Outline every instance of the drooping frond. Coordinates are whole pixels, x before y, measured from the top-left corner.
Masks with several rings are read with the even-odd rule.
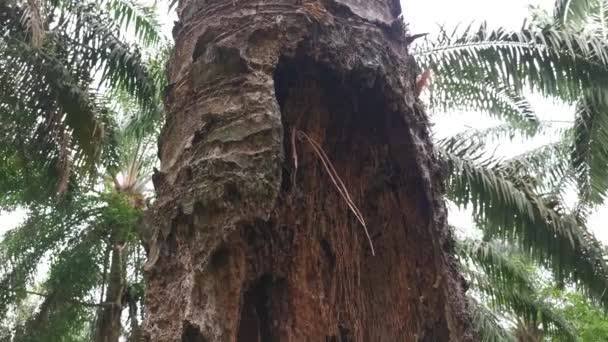
[[[569,30],[559,26],[538,27],[533,24],[525,24],[520,31],[507,31],[503,29],[490,30],[484,24],[474,30],[471,26],[463,32],[456,30],[451,34],[446,34],[435,41],[428,41],[412,51],[423,68],[429,68],[434,71],[435,79],[444,78],[446,82],[457,83],[461,80],[489,83],[497,90],[505,86],[517,94],[524,89],[530,89],[550,97],[558,98],[569,103],[576,101],[582,92],[604,87],[608,71],[608,42],[595,36]]]
[[[541,324],[545,334],[556,336],[565,337],[569,340],[574,341],[576,335],[568,322],[558,314],[552,304],[542,298],[535,287],[535,281],[530,263],[514,249],[497,241],[482,242],[480,241],[467,240],[457,242],[465,259],[483,270],[483,274],[467,268],[465,274],[469,276],[473,288],[480,292],[496,310],[506,310],[520,319],[534,326]]]
[[[568,341],[576,341],[576,334],[573,327],[558,313],[553,305],[549,302],[540,297],[536,291],[521,291],[509,286],[509,284],[501,284],[502,279],[494,279],[483,274],[468,271],[464,273],[469,277],[472,287],[481,292],[484,298],[489,302],[491,307],[498,311],[507,312],[534,326],[541,325],[544,333],[549,336],[558,336]]]
[[[96,303],[91,292],[99,283],[99,265],[103,254],[101,248],[103,241],[93,235],[82,236],[82,241],[63,251],[56,256],[50,268],[48,278],[42,286],[44,299],[38,310],[26,321],[25,326],[18,329],[20,333],[15,337],[15,341],[33,341],[50,340],[55,341],[76,340],[83,340],[82,334],[86,324],[92,320],[94,311],[100,303]]]
[[[155,83],[155,90],[154,99],[157,105],[146,108],[138,108],[137,104],[127,94],[121,93],[117,93],[119,100],[119,105],[128,112],[127,121],[125,125],[125,131],[129,134],[134,134],[137,136],[142,137],[155,131],[159,130],[160,126],[163,122],[164,117],[163,94],[164,90],[168,84],[167,76],[165,72],[165,67],[169,57],[172,47],[168,45],[160,48],[157,54],[151,57],[147,62],[152,78]]]
[[[89,163],[98,156],[100,140],[103,129],[96,117],[100,112],[102,107],[98,106],[95,96],[85,88],[86,84],[81,83],[70,70],[65,67],[66,60],[62,60],[60,56],[53,56],[41,50],[31,48],[17,41],[11,41],[0,53],[7,57],[2,63],[11,71],[22,70],[20,77],[15,77],[15,73],[0,75],[2,79],[7,81],[3,84],[2,94],[4,99],[11,97],[18,101],[24,102],[28,100],[35,101],[30,106],[30,110],[34,111],[38,110],[38,116],[48,119],[43,123],[49,126],[56,124],[63,123],[73,134],[74,145],[86,156],[90,157]],[[3,119],[7,124],[12,120],[10,111],[15,108],[8,103],[5,108],[7,112]],[[44,97],[48,98],[45,104],[42,100]],[[32,105],[38,104],[37,108]]]
[[[45,297],[43,303],[39,310],[29,317],[28,322],[20,330],[24,340],[45,340],[42,336],[57,341],[61,341],[82,329],[83,324],[91,324],[93,320],[93,309],[105,304],[99,302],[98,295],[100,289],[104,289],[112,279],[100,275],[105,263],[104,252],[108,246],[120,245],[138,247],[135,225],[140,218],[141,209],[133,206],[130,198],[123,193],[114,191],[88,195],[81,194],[63,202],[61,206],[53,204],[32,206],[27,220],[20,226],[6,233],[0,244],[0,324],[4,323],[7,313],[30,295],[34,294]],[[36,275],[36,270],[47,259],[51,265],[46,279],[42,279],[41,289],[32,291],[41,277]],[[141,277],[136,274],[127,276],[137,282],[141,282]],[[126,259],[120,266],[126,270],[129,264]],[[74,340],[87,340],[85,337]],[[132,267],[141,267],[140,263]]]
[[[507,286],[511,290],[526,292],[534,292],[534,287],[529,276],[528,266],[521,261],[512,256],[512,252],[508,246],[494,241],[486,242],[469,239],[458,241],[457,245],[458,249],[458,255],[466,260],[472,261],[476,265],[482,268],[485,274],[495,279],[496,288],[491,289],[492,293],[504,291],[508,290],[503,288]]]
[[[35,279],[37,267],[44,257],[58,255],[62,247],[71,242],[80,242],[80,236],[84,236],[87,232],[82,232],[79,228],[96,221],[99,217],[100,211],[93,206],[91,200],[86,198],[79,198],[74,200],[69,208],[55,208],[51,210],[45,206],[32,207],[26,221],[20,226],[6,233],[0,244],[0,321],[6,317],[2,316],[7,313],[10,306],[20,302],[27,294],[26,290],[32,286]]]
[[[555,19],[564,24],[577,24],[581,22],[586,17],[589,12],[591,8],[591,4],[595,0],[555,0],[554,15]]]
[[[608,39],[608,1],[604,0],[592,0],[591,8],[587,11],[583,28],[584,29],[604,39]]]
[[[494,313],[482,304],[471,298],[469,298],[469,307],[471,312],[473,328],[477,333],[481,342],[516,342],[516,339],[500,325],[499,318],[494,315]]]
[[[92,175],[101,161],[111,160],[113,145],[104,143],[111,142],[114,128],[106,102],[102,100],[97,88],[123,93],[135,99],[142,112],[158,112],[160,103],[155,79],[135,45],[123,43],[121,30],[132,22],[145,37],[153,38],[152,23],[132,13],[116,19],[104,11],[103,3],[93,1],[53,0],[45,3],[50,16],[46,19],[44,44],[39,46],[29,43],[30,30],[21,20],[28,11],[16,1],[0,2],[0,123],[4,129],[0,135],[1,143],[5,146],[0,161],[12,171],[0,176],[0,184],[10,200],[4,201],[8,206],[26,198],[26,205],[35,197],[24,194],[38,194],[42,201],[49,196],[53,187],[60,194],[68,190],[72,175],[78,173]],[[47,181],[31,181],[29,174],[40,175],[40,180],[48,173]],[[126,2],[117,0],[112,3],[115,9]],[[20,184],[16,188],[9,184]],[[128,1],[135,6],[136,1]],[[17,171],[23,166],[25,171]]]
[[[576,184],[575,175],[568,158],[569,144],[569,139],[565,138],[554,143],[546,144],[515,156],[504,160],[501,165],[502,169],[508,171],[511,177],[518,177],[524,179],[533,180],[531,190],[547,195],[561,197],[567,189],[568,190],[567,186]],[[565,130],[562,136],[567,137],[570,130]]]
[[[578,102],[576,118],[573,137],[574,141],[571,157],[576,174],[579,187],[579,196],[584,201],[593,204],[601,204],[608,191],[608,146],[608,98],[598,93],[590,93]]]
[[[525,141],[529,138],[543,135],[562,136],[570,129],[561,125],[557,125],[552,122],[546,122],[542,121],[522,131],[522,127],[517,127],[510,123],[498,123],[497,125],[484,128],[470,128],[451,136],[452,139],[469,140],[480,142],[487,146],[493,144],[507,141],[511,142],[516,141]]]
[[[101,69],[101,81],[112,88],[120,88],[136,98],[144,106],[153,106],[157,103],[151,103],[155,93],[155,83],[137,46],[127,44],[120,38],[118,26],[98,7],[76,1],[72,4],[73,22],[65,22],[66,30],[68,25],[75,25],[82,33],[82,41],[78,44],[82,45],[82,59],[94,62],[94,69]]]
[[[3,129],[0,135],[0,162],[3,166],[1,173],[12,171],[11,176],[6,175],[6,182],[0,181],[3,193],[14,199],[21,198],[26,205],[37,197],[43,200],[55,191],[66,190],[65,185],[72,173],[80,171],[84,174],[93,174],[95,163],[103,150],[102,143],[111,132],[104,103],[99,100],[94,92],[88,90],[85,83],[78,79],[74,71],[66,68],[65,56],[57,54],[53,56],[19,41],[4,41],[8,43],[0,47],[0,56],[6,56],[0,63],[4,68],[5,73],[0,73],[0,123]],[[27,192],[35,196],[21,196],[15,194]],[[41,181],[32,181],[32,176],[41,176]],[[45,43],[51,44],[54,40],[49,36]]]
[[[499,161],[486,157],[472,146],[443,141],[440,152],[449,165],[449,175],[447,181],[447,197],[461,207],[471,207],[476,220],[486,236],[497,237],[513,242],[532,257],[536,261],[552,270],[557,280],[573,282],[593,298],[608,307],[608,295],[605,290],[608,286],[608,269],[601,246],[580,220],[570,214],[563,212],[553,198],[548,199],[536,194],[525,178],[512,177],[508,168],[503,168]]]
[[[110,11],[114,19],[124,31],[132,29],[139,42],[143,43],[146,46],[155,46],[162,40],[159,30],[160,24],[156,15],[156,10],[154,5],[145,5],[136,0],[105,0]]]
[[[429,101],[430,109],[435,112],[474,111],[483,113],[503,120],[511,124],[511,127],[518,128],[527,135],[531,135],[537,128],[539,121],[532,107],[526,98],[504,86],[497,87],[491,82],[484,80],[470,80],[462,78],[458,79],[438,75],[430,87]]]

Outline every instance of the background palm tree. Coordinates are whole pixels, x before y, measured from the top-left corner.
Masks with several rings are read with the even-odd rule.
[[[520,31],[512,32],[502,29],[490,30],[484,25],[450,31],[443,29],[438,38],[426,41],[415,50],[423,70],[433,70],[435,75],[429,90],[430,109],[439,111],[474,110],[502,119],[506,124],[483,130],[470,130],[438,142],[441,153],[448,164],[447,198],[462,208],[471,208],[474,221],[486,239],[508,244],[553,273],[558,284],[572,284],[606,308],[607,272],[604,249],[586,226],[586,218],[592,209],[603,202],[606,189],[606,112],[605,108],[606,42],[604,17],[606,5],[603,1],[583,2],[557,3],[555,17],[535,11],[532,23],[525,23]],[[568,128],[555,128],[553,123],[539,120],[525,96],[530,90],[577,107],[574,125]],[[500,139],[507,140],[515,136],[527,138],[546,132],[562,135],[561,140],[509,159],[498,158],[488,151],[486,144]],[[498,326],[480,305],[473,305],[478,329],[487,332]],[[547,332],[548,327],[541,328],[536,324],[518,324],[519,339]],[[517,288],[512,282],[498,292],[505,298]],[[501,330],[494,329],[495,334],[486,334],[489,340],[501,340]],[[486,258],[492,267],[500,269],[499,259]],[[567,200],[572,189],[578,192],[578,201]],[[491,297],[493,308],[505,310],[504,306],[496,305],[496,297]],[[487,277],[492,278],[491,269],[481,267]],[[569,20],[564,20],[564,13],[576,12]],[[530,316],[524,315],[520,323],[530,321]],[[518,317],[525,313],[515,312]]]
[[[168,48],[158,31],[154,7],[144,6],[135,1],[113,1],[55,1],[33,2],[0,1],[0,56],[2,85],[0,92],[0,122],[3,127],[0,157],[0,188],[3,192],[0,208],[27,207],[29,216],[25,222],[5,235],[0,243],[0,321],[7,322],[15,341],[74,340],[117,341],[120,335],[137,340],[142,312],[143,280],[141,269],[145,256],[136,228],[150,195],[145,188],[156,160],[152,147],[156,139],[163,111],[160,91],[165,85],[164,69]],[[40,297],[38,305],[26,315],[22,314],[19,325],[10,324],[15,308],[33,297]],[[144,57],[139,49],[148,47],[162,51],[151,57]],[[58,202],[55,193],[62,194]]]
[[[4,195],[1,200],[3,206],[32,202],[56,193],[63,194],[69,189],[70,175],[76,173],[91,174],[97,171],[97,162],[111,157],[112,153],[104,142],[113,139],[114,128],[107,98],[104,93],[122,92],[133,97],[145,112],[158,110],[158,103],[154,101],[155,83],[138,46],[157,46],[161,41],[151,9],[130,0],[85,1],[65,0],[1,0],[0,5],[0,122],[3,128],[0,134],[0,189]],[[126,42],[126,34],[134,37],[138,45]],[[29,170],[21,173],[15,170]]]
[[[495,341],[516,340],[524,342],[542,341],[546,338],[557,339],[565,341],[572,341],[576,340],[577,333],[571,325],[561,314],[556,306],[542,292],[543,288],[538,285],[545,283],[537,273],[537,268],[527,257],[511,245],[498,241],[477,241],[468,239],[459,241],[458,247],[463,273],[470,283],[478,299],[472,299],[473,321],[482,341]],[[505,323],[510,325],[511,329],[505,328]]]
[[[117,130],[117,139],[112,147],[116,152],[116,165],[106,165],[105,173],[93,180],[80,178],[76,179],[68,197],[59,204],[52,199],[28,206],[28,216],[25,222],[6,234],[0,244],[0,260],[3,265],[0,275],[0,311],[7,314],[24,300],[34,295],[43,299],[22,326],[13,326],[16,341],[39,340],[43,337],[60,340],[73,336],[81,336],[84,329],[90,331],[89,339],[97,341],[117,341],[122,334],[136,340],[141,320],[144,288],[142,268],[146,255],[139,237],[138,224],[150,198],[149,181],[156,158],[151,147],[156,140],[157,130],[136,130],[133,125],[123,124]],[[127,309],[129,326],[123,326],[123,313]],[[36,271],[48,267],[47,275]]]

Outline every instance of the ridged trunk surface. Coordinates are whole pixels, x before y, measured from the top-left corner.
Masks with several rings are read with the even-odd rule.
[[[147,264],[146,337],[148,341],[203,341],[207,342],[308,341],[471,341],[461,279],[455,269],[452,240],[446,224],[446,212],[441,193],[440,169],[428,131],[428,120],[414,96],[416,67],[407,50],[399,0],[181,0],[178,10],[180,20],[174,31],[176,46],[169,68],[170,85],[166,100],[169,116],[160,141],[161,170],[153,177],[159,198],[148,220],[149,259]],[[358,208],[370,234],[375,256],[362,224],[354,213]],[[329,177],[332,168],[339,177]]]
[[[124,259],[124,245],[113,242],[113,246],[112,251],[108,284],[105,297],[104,305],[101,309],[96,328],[95,335],[93,339],[94,342],[118,342],[121,335],[121,323],[122,303],[125,286],[125,269],[126,265]]]

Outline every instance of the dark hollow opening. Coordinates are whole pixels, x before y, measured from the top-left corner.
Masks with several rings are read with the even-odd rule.
[[[237,338],[237,342],[256,342],[260,341],[269,342],[273,341],[272,338],[270,322],[270,293],[272,289],[273,282],[270,276],[266,275],[260,278],[255,284],[249,288],[244,295],[244,302],[242,308]]]

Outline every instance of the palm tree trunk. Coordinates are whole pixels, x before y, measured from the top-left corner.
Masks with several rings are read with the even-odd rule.
[[[408,54],[398,0],[327,0],[315,1],[281,0],[265,1],[241,0],[181,1],[178,9],[180,21],[175,30],[176,46],[169,68],[170,87],[167,92],[168,119],[160,141],[161,170],[153,177],[159,198],[149,219],[147,278],[145,331],[148,341],[471,341],[463,286],[452,259],[453,243],[446,224],[446,212],[441,193],[440,170],[428,132],[428,121],[415,97],[416,65]]]
[[[121,324],[122,302],[125,284],[124,264],[124,245],[118,244],[114,244],[112,251],[107,292],[100,315],[98,319],[94,342],[118,342],[121,334]]]

